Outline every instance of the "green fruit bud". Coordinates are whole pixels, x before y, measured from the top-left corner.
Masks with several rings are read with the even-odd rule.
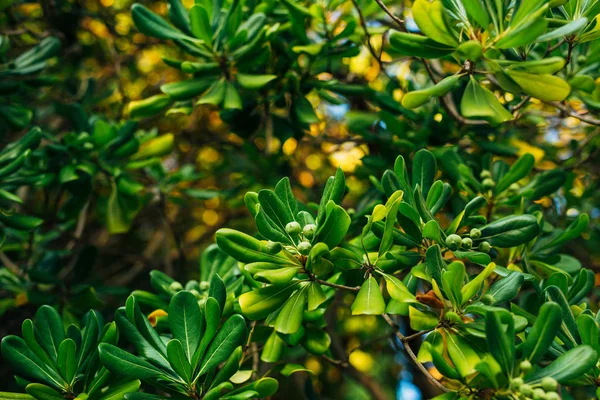
[[[470,232],[470,237],[473,239],[479,239],[477,238],[481,237],[481,231],[479,229],[475,228],[472,228]]]
[[[509,191],[515,192],[519,190],[521,187],[518,183],[514,183],[509,186]]]
[[[462,241],[462,247],[464,247],[466,249],[471,249],[473,242],[471,238],[463,238]]]
[[[524,383],[524,380],[520,377],[516,377],[511,380],[510,385],[511,388],[517,390],[521,388]]]
[[[539,388],[537,388],[533,390],[533,399],[536,400],[544,400],[545,398],[545,394],[546,394],[544,390]]]
[[[494,304],[495,300],[493,296],[489,294],[485,294],[487,295],[482,296],[480,300],[486,305],[490,305]]]
[[[270,254],[275,254],[279,253],[282,249],[282,245],[280,243],[276,242],[269,241],[265,246],[266,251]]]
[[[532,365],[529,360],[525,360],[520,363],[520,368],[523,373],[526,373],[530,371],[532,367]]]
[[[533,395],[533,391],[530,385],[526,384],[523,384],[520,389],[520,393],[525,396],[530,397]]]
[[[485,188],[490,189],[494,187],[495,187],[496,183],[490,178],[485,178],[482,183]]]
[[[460,246],[462,242],[462,240],[460,236],[456,234],[450,234],[446,239],[446,244],[450,250],[457,250]]]
[[[312,245],[308,242],[306,241],[302,241],[297,247],[298,251],[303,255],[307,255],[309,254],[311,249],[312,249]]]
[[[203,291],[205,291],[209,289],[210,285],[210,283],[206,281],[203,281],[199,283],[199,288]]]
[[[553,392],[557,391],[558,383],[555,379],[551,377],[543,377],[541,381],[542,388],[547,392]]]
[[[194,289],[190,290],[190,292],[195,298],[199,300],[199,299],[203,298],[202,297],[201,293]]]
[[[183,285],[182,287],[181,283],[174,281],[176,282],[172,282],[169,286],[169,289],[173,291],[179,291],[183,290]]]
[[[295,221],[292,221],[287,224],[285,228],[286,232],[291,235],[295,235],[299,234],[302,230],[302,229],[299,223]]]
[[[317,228],[315,224],[308,224],[306,225],[305,225],[302,231],[304,236],[309,240],[313,238],[316,232]]]
[[[478,249],[482,252],[487,253],[491,250],[491,245],[486,241],[479,243]]]
[[[483,179],[492,177],[491,176],[491,172],[488,170],[482,170],[480,174],[480,178]]]

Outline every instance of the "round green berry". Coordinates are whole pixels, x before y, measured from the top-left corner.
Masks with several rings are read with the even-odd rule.
[[[295,235],[299,234],[302,230],[302,228],[298,222],[294,221],[292,221],[287,224],[285,228],[286,232],[291,235]]]
[[[489,294],[482,296],[481,299],[480,299],[482,303],[486,305],[490,305],[494,304],[495,300],[493,296]]]
[[[303,235],[309,240],[313,238],[316,232],[317,228],[315,224],[308,224],[306,225],[305,225],[302,231]]]
[[[496,184],[493,179],[489,178],[487,178],[482,181],[482,184],[484,187],[489,189],[495,187]]]
[[[544,400],[545,398],[545,394],[546,394],[544,390],[540,388],[537,388],[533,390],[533,399],[536,400]]]
[[[207,281],[203,281],[199,283],[199,288],[203,291],[205,291],[209,289],[210,285],[211,284]]]
[[[491,176],[491,172],[488,170],[482,170],[480,174],[480,178],[483,179],[492,177]]]
[[[550,377],[543,377],[541,381],[541,385],[543,389],[547,392],[552,392],[556,391],[558,386],[558,382],[554,378]]]
[[[446,239],[446,244],[450,250],[457,250],[460,246],[462,242],[462,240],[460,236],[456,234],[450,234]]]
[[[525,360],[520,363],[520,368],[523,373],[526,373],[530,371],[532,367],[532,365],[529,360]]]
[[[472,228],[470,232],[470,237],[473,239],[479,239],[477,238],[481,237],[481,231],[479,229],[475,228]]]
[[[461,243],[463,248],[467,249],[471,249],[473,242],[471,238],[463,238]]]
[[[531,397],[533,394],[533,390],[530,385],[526,384],[523,384],[520,389],[520,393],[525,396],[527,397]]]
[[[492,248],[488,241],[484,241],[479,244],[478,248],[481,252],[488,253],[491,249]]]
[[[524,382],[523,378],[519,377],[515,377],[517,378],[513,378],[510,382],[510,386],[512,389],[519,390],[522,386],[524,383]]]
[[[298,244],[297,248],[301,255],[307,255],[309,254],[311,249],[312,249],[312,245],[308,242],[306,241],[304,241],[299,244]]]
[[[514,183],[509,186],[508,190],[514,192],[518,191],[521,187],[518,183]]]
[[[179,291],[183,290],[183,285],[182,287],[181,283],[174,281],[169,285],[169,289],[173,291]]]

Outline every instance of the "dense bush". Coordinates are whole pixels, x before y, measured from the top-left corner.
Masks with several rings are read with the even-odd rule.
[[[306,398],[409,398],[411,389],[425,399],[586,399],[600,396],[600,322],[596,281],[598,254],[597,166],[600,92],[600,3],[584,0],[420,0],[392,3],[381,1],[214,1],[135,3],[29,3],[9,0],[1,5],[0,78],[0,311],[3,321],[2,357],[16,379],[3,372],[0,399],[79,400]],[[154,60],[162,52],[163,67]]]

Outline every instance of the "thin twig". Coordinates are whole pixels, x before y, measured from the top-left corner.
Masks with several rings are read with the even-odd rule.
[[[316,279],[313,280],[318,283],[323,285],[328,286],[339,289],[357,292],[360,290],[360,286],[358,286],[352,287],[333,283],[319,279],[314,278]]]
[[[567,106],[559,102],[545,102],[545,103],[553,106],[560,110],[566,114],[583,122],[596,126],[600,126],[600,120],[590,116],[583,114],[578,113],[574,110]]]
[[[398,25],[400,31],[406,32],[406,27],[404,21],[398,17],[394,15],[390,9],[384,4],[382,0],[375,0],[376,2],[383,11]]]
[[[392,320],[390,316],[385,313],[381,315],[387,323],[392,327],[396,336],[400,340],[409,356],[420,371],[427,377],[429,381],[442,391],[446,392],[450,391],[443,384],[433,377],[429,371],[425,367],[422,363],[418,361],[417,357],[408,342],[414,337],[414,335],[407,337],[402,334],[399,329],[398,325]]]
[[[367,46],[371,54],[375,58],[379,65],[382,72],[385,72],[383,64],[380,57],[375,50],[372,45],[371,40],[372,37],[368,31],[367,23],[361,10],[356,0],[351,0],[359,16],[359,20],[363,29],[366,39]],[[383,47],[383,36],[382,38],[382,49]]]

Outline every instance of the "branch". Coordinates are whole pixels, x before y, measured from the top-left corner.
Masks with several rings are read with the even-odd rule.
[[[596,126],[600,126],[600,120],[591,116],[584,114],[579,114],[574,110],[567,106],[559,102],[545,102],[545,103],[553,106],[560,110],[564,113],[583,122]]]
[[[384,4],[382,0],[375,0],[376,2],[383,11],[397,24],[400,29],[398,30],[405,32],[407,31],[403,20],[394,15],[390,9]]]
[[[337,284],[314,278],[313,280],[318,283],[327,286],[339,289],[357,292],[360,290],[360,286],[357,286],[353,287]]]
[[[410,346],[408,342],[413,338],[418,336],[412,335],[407,337],[403,335],[400,331],[398,326],[390,317],[390,316],[385,313],[381,315],[387,323],[392,327],[396,336],[400,340],[409,356],[420,371],[427,377],[429,381],[442,391],[447,392],[449,391],[444,385],[434,378],[431,374],[417,358],[414,352]],[[419,336],[424,333],[419,332]]]

